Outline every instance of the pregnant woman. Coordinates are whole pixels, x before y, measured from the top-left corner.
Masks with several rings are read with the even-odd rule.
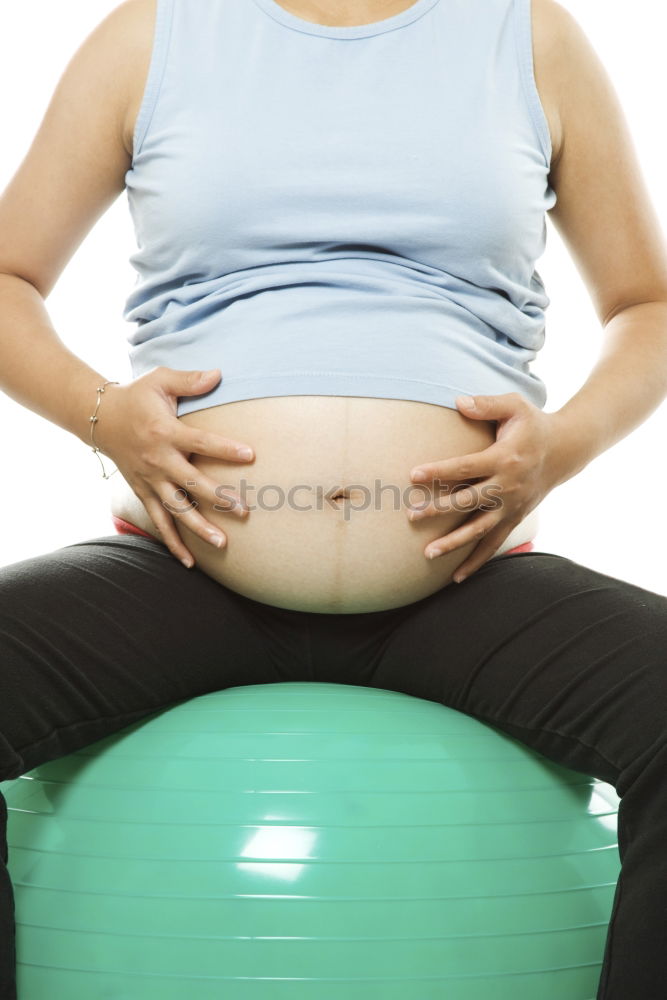
[[[667,251],[613,87],[577,21],[554,0],[124,0],[87,36],[62,75],[33,144],[0,199],[0,385],[11,397],[92,446],[106,476],[115,462],[112,533],[5,566],[0,574],[0,780],[16,777],[180,700],[229,686],[308,679],[388,688],[443,703],[493,724],[559,763],[614,784],[618,793],[621,866],[597,1000],[651,1000],[664,995],[667,966],[667,598],[535,546],[538,506],[545,496],[644,421],[667,395]],[[84,364],[58,338],[43,304],[72,254],[98,218],[124,190],[135,227],[137,280],[125,303],[132,379],[125,384]],[[605,333],[600,360],[578,393],[557,412],[545,412],[546,389],[529,367],[543,343],[547,294],[535,265],[545,247],[547,211],[581,269]],[[16,998],[13,894],[0,839],[0,999]],[[619,481],[606,499],[629,501],[633,483]]]

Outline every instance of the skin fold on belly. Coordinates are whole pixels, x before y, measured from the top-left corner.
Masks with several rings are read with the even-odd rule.
[[[402,606],[426,597],[450,583],[453,572],[475,548],[476,541],[430,561],[423,553],[428,543],[464,523],[472,514],[456,510],[410,522],[407,508],[433,498],[433,487],[411,483],[410,472],[416,465],[486,449],[495,439],[494,423],[468,420],[452,408],[414,401],[364,397],[316,396],[283,396],[242,400],[192,412],[178,418],[190,427],[206,429],[250,445],[256,455],[251,463],[234,463],[192,454],[190,463],[224,487],[239,492],[251,512],[243,519],[202,502],[199,512],[224,532],[228,544],[220,550],[199,538],[175,515],[175,524],[202,572],[245,597],[283,608],[323,613],[363,613]],[[144,507],[119,472],[115,482],[111,512],[161,540],[161,536]],[[518,525],[494,557],[534,536],[528,517]]]

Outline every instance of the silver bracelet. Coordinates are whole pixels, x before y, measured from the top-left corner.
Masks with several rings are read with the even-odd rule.
[[[89,419],[91,427],[91,439],[92,449],[100,462],[102,469],[102,477],[107,480],[118,470],[114,469],[109,475],[106,474],[102,460],[99,454],[100,450],[96,445],[94,439],[94,432],[95,426],[98,421],[97,415],[101,400],[102,395],[105,391],[105,386],[112,384],[121,384],[116,381],[106,381],[103,385],[97,388],[97,402],[95,410],[93,414]]]

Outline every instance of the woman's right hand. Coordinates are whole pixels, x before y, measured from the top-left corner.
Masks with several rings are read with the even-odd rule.
[[[245,517],[248,512],[240,497],[229,489],[222,491],[217,483],[188,461],[190,454],[197,454],[238,462],[250,462],[254,456],[244,457],[238,450],[250,446],[213,433],[192,429],[181,423],[177,416],[177,397],[197,395],[211,390],[220,379],[219,368],[207,372],[177,370],[161,366],[124,385],[106,387],[94,432],[96,446],[114,462],[122,475],[142,503],[172,554],[190,568],[196,562],[176,530],[173,514],[205,541],[222,547],[227,541],[218,526],[206,520],[196,509],[199,503],[188,498],[187,484],[198,486],[197,493],[221,510],[229,499],[229,508],[236,516]]]

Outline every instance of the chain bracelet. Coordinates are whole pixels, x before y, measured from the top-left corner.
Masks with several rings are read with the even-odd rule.
[[[105,387],[110,384],[120,384],[118,381],[105,381],[103,385],[97,388],[97,402],[94,413],[89,419],[91,427],[90,428],[91,432],[90,436],[92,448],[98,459],[102,468],[102,478],[108,479],[119,470],[115,469],[107,476],[104,465],[99,453],[100,449],[96,446],[94,438],[94,431],[98,418],[97,414],[99,409],[102,395],[105,391]]]

